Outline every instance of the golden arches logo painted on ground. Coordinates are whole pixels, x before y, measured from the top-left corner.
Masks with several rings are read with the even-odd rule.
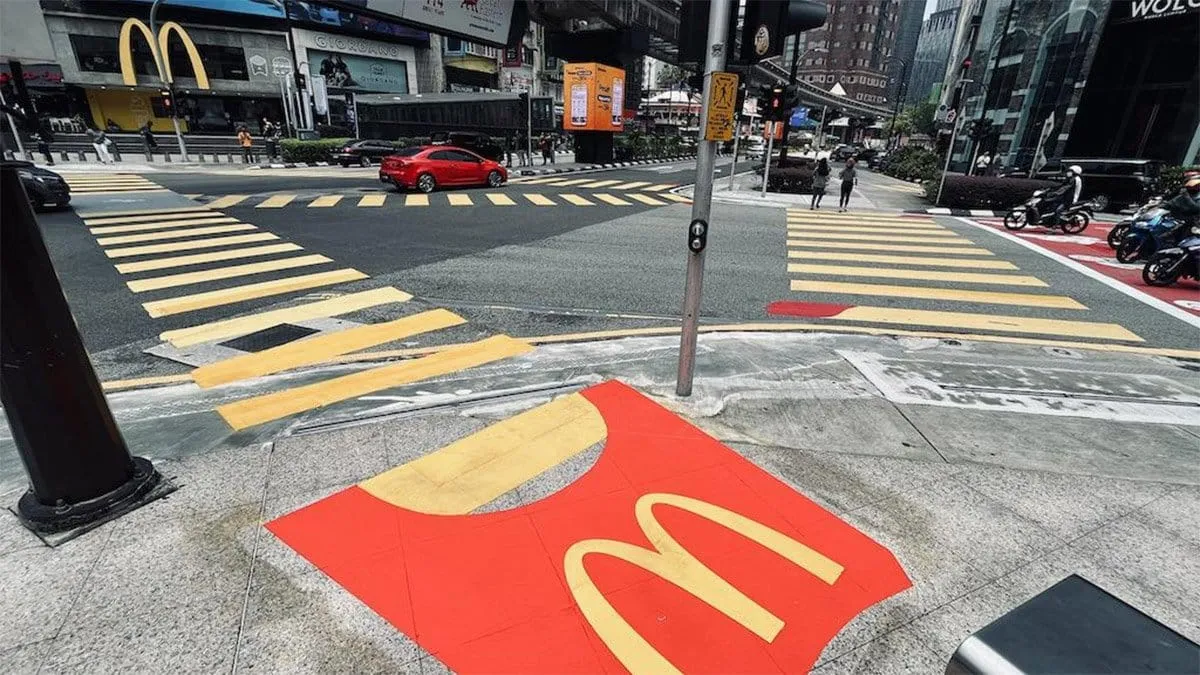
[[[169,21],[162,24],[156,37],[148,25],[137,18],[127,18],[120,30],[118,51],[123,84],[137,86],[137,78],[133,61],[132,46],[133,30],[137,29],[146,41],[152,53],[160,80],[166,83],[172,83],[174,79],[167,50],[172,33],[178,37],[187,54],[199,88],[210,89],[210,84],[204,64],[195,44],[185,29],[178,23]]]

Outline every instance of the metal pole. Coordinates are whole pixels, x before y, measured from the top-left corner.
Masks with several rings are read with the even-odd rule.
[[[764,128],[768,129],[768,143],[764,160],[764,168],[763,181],[761,189],[761,197],[765,198],[769,176],[769,166],[770,160],[773,150],[773,142],[775,134],[774,121],[768,121],[764,123]]]
[[[163,66],[163,55],[157,45],[152,43],[150,49],[154,56],[162,85],[167,88],[172,104],[171,116],[174,129],[181,155],[181,161],[189,161],[186,145],[178,119],[178,102],[174,96],[173,80],[166,79],[166,72]],[[157,13],[160,3],[164,0],[154,0],[150,10],[150,30],[156,41],[158,34]]]
[[[820,151],[823,147],[824,139],[824,129],[827,122],[826,118],[827,110],[827,104],[822,107],[821,123],[819,129],[817,155]]]
[[[792,61],[788,83],[788,87],[794,87],[796,83],[799,56],[800,34],[792,35],[793,40]],[[782,168],[786,160],[788,152],[788,142],[790,131],[790,116],[784,126],[781,139],[781,154],[780,163]]]
[[[0,211],[0,309],[5,319],[0,325],[0,396],[18,453],[29,476],[30,487],[19,499],[16,510],[24,526],[44,535],[80,531],[117,516],[171,490],[148,460],[130,455],[109,408],[78,331],[15,166],[7,164],[0,168],[0,200],[6,207]]]
[[[704,266],[704,250],[693,250],[689,247],[683,307],[683,313],[676,393],[680,397],[690,396],[695,368],[696,348]],[[699,125],[701,140],[707,125],[709,104],[712,96],[712,73],[724,70],[726,60],[726,28],[732,0],[712,0],[709,14],[707,47],[705,51],[703,103]],[[710,215],[716,148],[717,141],[700,140],[698,144],[696,177],[693,194],[691,222],[701,221],[707,229]]]
[[[939,185],[935,201],[935,207],[939,205],[946,175],[953,152],[954,144],[956,139],[959,123],[956,119],[952,127],[952,131],[947,150],[947,155],[941,175],[939,179]]]
[[[900,83],[897,89],[896,103],[894,107],[889,128],[888,141],[888,145],[891,146],[894,137],[896,120],[902,103],[901,91],[903,87],[903,83],[906,78],[908,63],[903,59],[897,57],[895,60],[900,61],[902,65],[902,69],[900,77]]]
[[[734,141],[733,152],[733,156],[729,179],[729,187],[730,191],[734,190],[734,179],[736,171],[736,166],[738,154],[740,137],[740,111],[735,111]]]
[[[532,148],[532,91],[530,86],[527,89],[527,156],[528,166],[532,167],[534,165],[533,161]]]

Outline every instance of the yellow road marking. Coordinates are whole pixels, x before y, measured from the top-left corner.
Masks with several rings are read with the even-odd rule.
[[[253,225],[240,223],[205,227],[193,227],[180,230],[161,231],[148,233],[103,237],[97,239],[97,243],[102,246],[172,239],[177,239],[203,235],[252,230],[258,229]]]
[[[885,227],[822,225],[808,225],[788,224],[787,229],[789,233],[805,234],[811,232],[849,233],[868,234],[877,234],[884,238],[890,239],[892,235],[932,237],[957,237],[952,231],[942,228],[917,229]]]
[[[472,206],[473,202],[469,195],[465,194],[452,193],[447,195],[448,201],[451,206]]]
[[[405,206],[429,206],[429,197],[425,194],[410,194],[406,196]]]
[[[812,264],[793,264],[787,266],[787,272],[813,275],[850,276],[918,280],[941,281],[949,282],[1024,286],[1031,287],[1048,287],[1046,283],[1033,276],[939,271],[930,270],[890,269],[882,267],[870,267]]]
[[[308,204],[308,208],[323,208],[332,207],[338,204],[343,199],[343,195],[324,195],[318,197]]]
[[[954,235],[936,236],[883,236],[876,234],[850,233],[810,232],[797,232],[789,231],[789,235],[811,240],[854,241],[871,241],[881,243],[898,242],[932,244],[967,245],[972,244],[970,240]]]
[[[572,393],[497,423],[429,454],[359,483],[359,487],[375,497],[399,507],[423,513],[445,515],[466,514],[605,439],[607,431],[603,417],[589,401],[578,393]]]
[[[635,182],[628,182],[612,186],[611,189],[616,190],[628,190],[652,184],[648,181],[639,181]]]
[[[193,240],[116,249],[108,249],[103,252],[110,258],[116,258],[195,249],[212,248],[229,245],[257,242],[278,239],[276,235],[265,232],[251,234]]]
[[[286,206],[297,197],[297,195],[291,194],[284,194],[282,195],[274,195],[260,203],[254,208],[280,208]]]
[[[657,192],[676,187],[676,184],[658,184],[656,185],[652,185],[642,188],[643,191]]]
[[[591,196],[612,205],[616,205],[627,206],[632,205],[631,203],[613,195],[604,193],[595,193]]]
[[[816,212],[805,209],[798,210],[788,210],[788,218],[817,218],[823,220],[844,220],[851,221],[867,219],[872,220],[883,220],[906,223],[932,223],[936,220],[929,216],[908,216],[894,215],[884,212],[875,212],[867,211],[855,213],[838,213],[830,211],[822,211]]]
[[[535,194],[527,193],[522,196],[535,205],[542,206],[556,206],[555,202],[541,194]]]
[[[114,194],[136,192],[144,192],[165,193],[171,191],[164,188],[158,188],[157,186],[154,188],[106,188],[102,189],[74,188],[71,189],[72,193],[81,194]]]
[[[687,203],[691,203],[693,200],[687,197],[672,193],[662,193],[656,196],[677,202]]]
[[[525,180],[520,181],[523,184],[543,184],[552,183],[561,180],[561,178],[556,176],[554,177],[544,177]]]
[[[216,252],[155,259],[114,265],[118,272],[122,274],[163,269],[258,256],[291,251],[302,250],[301,246],[291,243],[277,244]]]
[[[131,216],[99,217],[83,216],[83,222],[90,227],[102,225],[111,225],[167,221],[174,219],[193,219],[205,217],[221,217],[225,214],[205,208],[195,208],[173,213],[161,213]]]
[[[1070,297],[1063,296],[983,291],[974,291],[958,289],[908,286],[897,286],[809,280],[791,280],[791,290],[801,292],[896,297],[988,304],[999,304],[1049,308],[1083,310],[1088,308]]]
[[[123,218],[131,216],[164,216],[168,214],[191,214],[207,212],[213,210],[208,206],[195,206],[191,207],[184,207],[161,209],[148,209],[121,211],[89,212],[80,214],[86,224],[105,224],[109,218]]]
[[[248,195],[227,195],[219,198],[208,203],[208,208],[219,209],[235,206],[248,198]]]
[[[147,231],[175,227],[184,227],[200,225],[212,225],[222,223],[234,223],[238,222],[236,218],[216,214],[215,216],[209,216],[204,218],[154,222],[137,224],[94,227],[89,231],[94,235]]]
[[[602,181],[597,181],[580,184],[580,187],[585,188],[597,188],[615,185],[622,181],[616,180],[600,180]]]
[[[815,241],[804,239],[793,239],[789,238],[786,245],[790,247],[839,249],[844,250],[862,250],[925,253],[944,255],[968,255],[995,256],[992,252],[982,248],[968,246],[958,247],[937,245],[931,246],[902,245],[885,242],[878,242],[874,244],[861,243]]]
[[[238,430],[389,388],[411,383],[522,354],[534,349],[527,343],[501,334],[463,347],[448,349],[416,360],[396,363],[308,385],[241,400],[218,407],[217,411],[233,429]]]
[[[583,206],[591,206],[596,204],[583,197],[576,194],[568,194],[564,193],[559,195],[561,198],[574,205]]]
[[[186,347],[205,342],[240,336],[280,324],[336,316],[384,304],[406,302],[412,298],[411,294],[399,290],[393,287],[385,287],[345,295],[295,306],[163,332],[159,337],[177,347]]]
[[[439,308],[379,324],[365,325],[296,341],[259,352],[236,357],[200,367],[192,372],[192,378],[200,387],[208,387],[284,371],[307,365],[325,362],[334,357],[428,332],[466,323],[465,319],[447,310]]]
[[[788,252],[788,257],[795,259],[830,260],[854,262],[869,262],[893,265],[948,267],[983,269],[1018,270],[1016,266],[1009,262],[1001,260],[988,260],[941,258],[844,253],[835,252],[794,250]]]
[[[831,319],[877,323],[915,325],[1036,334],[1073,336],[1141,342],[1141,338],[1118,324],[995,315],[863,306],[849,308]]]
[[[144,308],[152,318],[161,317],[240,302],[248,300],[354,281],[369,278],[366,274],[354,269],[346,268],[338,270],[273,280],[229,288],[143,303]]]
[[[492,204],[502,206],[508,206],[515,205],[515,202],[507,195],[499,193],[487,193],[486,197],[490,200]]]
[[[870,220],[866,219],[856,220],[829,220],[805,219],[789,217],[786,222],[790,226],[800,225],[809,226],[834,227],[885,227],[908,231],[941,230],[949,229],[934,222],[923,223],[905,223],[887,220]]]
[[[568,186],[577,185],[591,181],[591,178],[584,178],[578,179],[565,180],[553,183],[553,185],[558,186]]]
[[[386,194],[370,194],[361,197],[357,204],[358,207],[382,207],[385,203],[387,196]]]
[[[333,261],[322,255],[308,255],[187,273],[138,280],[127,282],[127,286],[135,293],[249,275],[326,263]]]
[[[667,203],[654,198],[648,195],[633,193],[627,193],[625,196],[640,202],[651,205],[666,205]]]

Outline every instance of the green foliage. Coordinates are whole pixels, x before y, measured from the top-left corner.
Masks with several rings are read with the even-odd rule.
[[[614,135],[614,153],[616,161],[626,161],[638,159],[649,159],[681,155],[686,153],[682,137],[674,134],[647,134],[635,129]]]
[[[941,169],[941,158],[935,153],[927,149],[917,146],[904,146],[896,151],[890,156],[887,168],[884,173],[891,176],[905,180],[931,180],[937,177]]]
[[[350,138],[329,138],[311,141],[292,139],[282,139],[280,143],[281,154],[285,162],[306,162],[329,161],[331,152],[354,140]]]
[[[1168,196],[1174,196],[1182,187],[1184,173],[1190,171],[1200,171],[1200,165],[1186,166],[1172,165],[1163,168],[1159,180],[1159,191]]]
[[[937,103],[926,100],[906,109],[897,117],[896,126],[898,132],[902,129],[904,134],[910,134],[919,133],[934,136],[937,132],[935,119],[937,108]]]

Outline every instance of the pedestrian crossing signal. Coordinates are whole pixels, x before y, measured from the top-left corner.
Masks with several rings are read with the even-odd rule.
[[[691,252],[698,253],[704,250],[706,246],[708,224],[703,219],[697,219],[690,222],[688,234],[688,247]]]

